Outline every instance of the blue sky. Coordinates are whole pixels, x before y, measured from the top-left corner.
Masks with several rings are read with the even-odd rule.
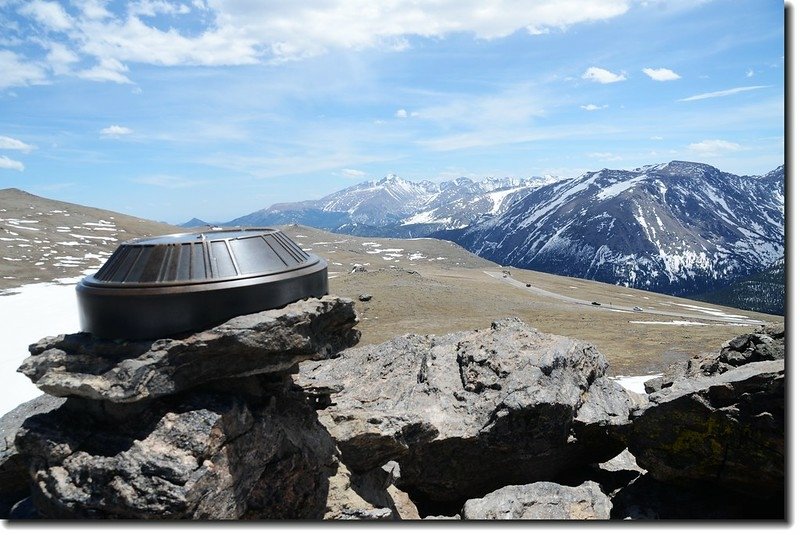
[[[736,174],[763,174],[784,163],[784,4],[769,0],[541,0],[350,1],[158,0],[111,2],[100,0],[0,0],[0,188],[15,187],[40,195],[175,223],[194,217],[221,222],[279,202],[316,198],[359,182],[393,173],[412,180],[494,176],[571,176],[605,167],[626,169],[678,159],[705,162]]]

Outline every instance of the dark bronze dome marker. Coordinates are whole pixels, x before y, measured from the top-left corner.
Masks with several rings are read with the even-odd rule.
[[[290,302],[309,297],[320,297],[328,293],[327,262],[315,255],[306,252],[279,230],[264,228],[213,230],[201,233],[185,233],[138,239],[122,243],[96,274],[83,279],[77,286],[81,329],[100,338],[139,340],[160,338],[210,327],[236,316],[284,306]]]

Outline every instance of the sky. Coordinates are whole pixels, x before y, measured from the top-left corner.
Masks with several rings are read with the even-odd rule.
[[[16,187],[38,195],[173,223],[196,217],[212,222],[226,221],[279,202],[315,199],[362,181],[395,174],[407,179],[440,181],[457,177],[575,175],[604,168],[627,169],[674,160],[702,161],[732,173],[762,175],[784,163],[784,3],[771,0],[431,0],[406,1],[260,0],[0,0],[0,188]]]

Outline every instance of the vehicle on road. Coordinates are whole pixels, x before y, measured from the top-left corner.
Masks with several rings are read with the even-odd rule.
[[[643,309],[642,308],[638,306],[634,306],[633,309],[635,311],[643,311]]]
[[[593,301],[591,304],[595,306],[601,306],[601,304],[599,302]]]

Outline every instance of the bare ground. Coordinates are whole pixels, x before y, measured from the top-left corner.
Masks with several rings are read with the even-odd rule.
[[[517,269],[508,270],[513,279],[570,299],[599,302],[602,306],[579,304],[538,294],[487,275],[487,271],[501,271],[501,267],[480,258],[450,243],[437,240],[405,240],[343,236],[299,226],[283,227],[288,235],[308,249],[329,261],[330,293],[356,299],[361,294],[372,294],[371,301],[357,303],[363,344],[379,343],[402,333],[444,333],[453,331],[486,328],[493,320],[510,316],[518,317],[542,331],[582,339],[596,345],[611,363],[610,375],[636,375],[658,372],[670,363],[698,353],[716,352],[726,340],[753,330],[755,324],[735,325],[740,322],[765,322],[784,321],[780,317],[740,310],[601,283]],[[355,263],[366,265],[367,272],[349,272]],[[719,321],[720,314],[736,315],[744,318]],[[639,324],[630,321],[654,321],[672,323],[667,325],[649,323]],[[675,321],[704,324],[671,324]],[[717,315],[709,314],[708,309],[715,309]],[[641,312],[631,310],[635,306],[642,308]]]

